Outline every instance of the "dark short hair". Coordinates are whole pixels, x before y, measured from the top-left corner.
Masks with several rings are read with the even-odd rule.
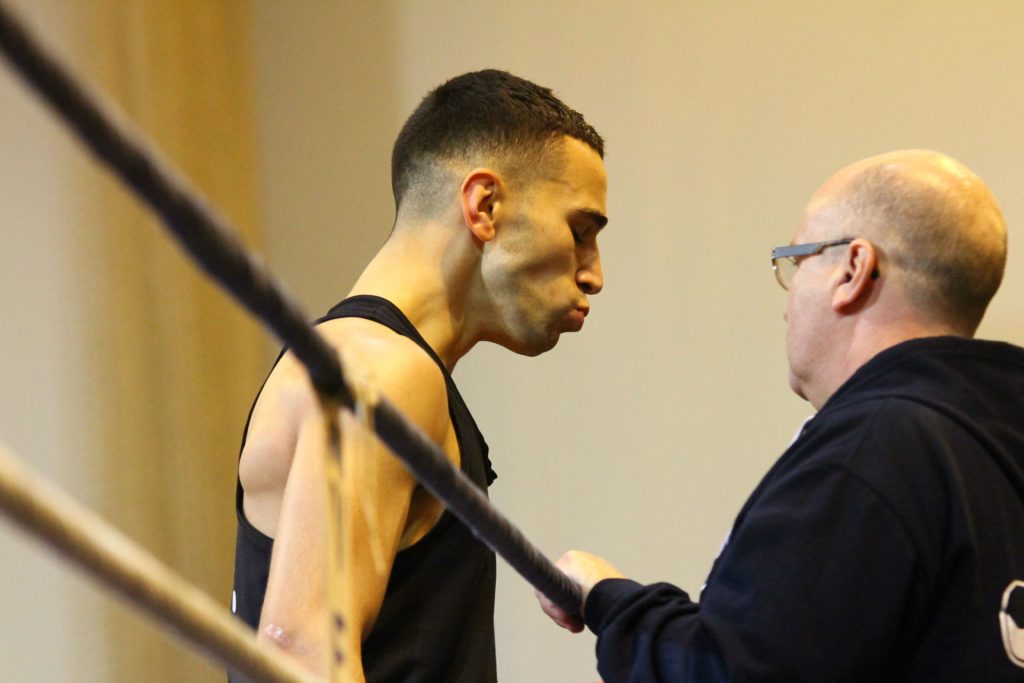
[[[397,138],[392,155],[392,185],[396,206],[400,206],[410,190],[418,186],[433,189],[430,177],[441,171],[444,162],[461,161],[472,163],[478,158],[504,164],[502,170],[513,175],[535,170],[550,149],[557,148],[564,136],[575,138],[590,146],[603,158],[605,142],[582,115],[555,97],[551,90],[503,71],[490,69],[464,74],[447,81],[430,92],[406,121]]]

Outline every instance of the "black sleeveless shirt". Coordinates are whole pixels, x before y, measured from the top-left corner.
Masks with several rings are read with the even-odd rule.
[[[496,680],[493,614],[496,567],[494,554],[447,510],[424,538],[396,555],[379,616],[362,644],[363,667],[369,683],[401,682],[492,683]],[[377,322],[416,342],[436,362],[445,378],[449,413],[460,448],[462,471],[485,492],[495,477],[487,456],[489,450],[454,382],[439,358],[396,306],[381,297],[362,295],[343,300],[318,322],[353,316]],[[266,588],[273,540],[254,528],[245,517],[242,505],[244,492],[239,481],[236,490],[237,533],[232,611],[252,627],[257,628]],[[232,672],[228,680],[243,680]]]

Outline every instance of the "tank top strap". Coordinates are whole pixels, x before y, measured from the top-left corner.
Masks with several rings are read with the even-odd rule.
[[[356,295],[345,299],[332,307],[328,313],[317,320],[315,324],[341,318],[356,317],[374,321],[411,340],[423,349],[434,361],[442,373],[445,380],[453,420],[458,424],[469,423],[465,426],[474,432],[481,445],[484,466],[485,486],[489,486],[497,477],[489,458],[489,449],[486,442],[447,368],[434,350],[400,309],[392,302],[382,297],[374,295]]]

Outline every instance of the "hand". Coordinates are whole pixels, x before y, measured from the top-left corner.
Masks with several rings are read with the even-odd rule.
[[[553,603],[540,593],[536,593],[542,609],[556,624],[574,633],[581,632],[584,627],[583,614],[587,598],[591,589],[599,582],[608,578],[625,578],[623,574],[604,559],[582,551],[569,551],[556,562],[556,566],[581,587],[582,601],[577,614],[571,614]]]

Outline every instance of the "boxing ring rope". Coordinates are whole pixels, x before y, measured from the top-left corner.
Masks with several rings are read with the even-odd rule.
[[[322,402],[332,445],[337,446],[337,407],[355,410],[354,392],[348,386],[338,354],[319,335],[269,271],[246,250],[227,220],[206,204],[144,138],[63,69],[0,3],[0,49],[19,73],[87,147],[158,216],[189,255],[267,327],[296,355],[306,368]],[[442,450],[385,399],[367,407],[375,433],[430,492],[538,591],[569,612],[578,612],[581,597],[580,588],[552,564],[484,495],[462,472],[452,467]],[[168,603],[147,604],[149,612],[176,630],[181,628]],[[61,542],[60,527],[31,523],[26,526],[53,543]],[[208,648],[208,652],[222,663],[247,672],[248,662]],[[94,572],[115,587],[121,579],[108,563],[97,563]],[[167,572],[154,572],[150,578],[161,586],[167,579]],[[7,485],[0,487],[0,496],[8,496]],[[0,503],[10,514],[10,503],[5,500]],[[122,590],[134,600],[139,599],[133,592]],[[197,634],[193,642],[207,642]],[[177,591],[167,591],[170,602]],[[27,509],[40,510],[42,502]],[[291,680],[265,677],[259,680]],[[209,624],[220,622],[211,617]]]
[[[214,659],[244,672],[255,680],[278,683],[317,683],[321,680],[278,651],[258,645],[250,629],[209,596],[195,587],[91,510],[77,502],[58,487],[31,471],[0,444],[0,509],[17,524],[140,609],[146,611],[187,641]]]

